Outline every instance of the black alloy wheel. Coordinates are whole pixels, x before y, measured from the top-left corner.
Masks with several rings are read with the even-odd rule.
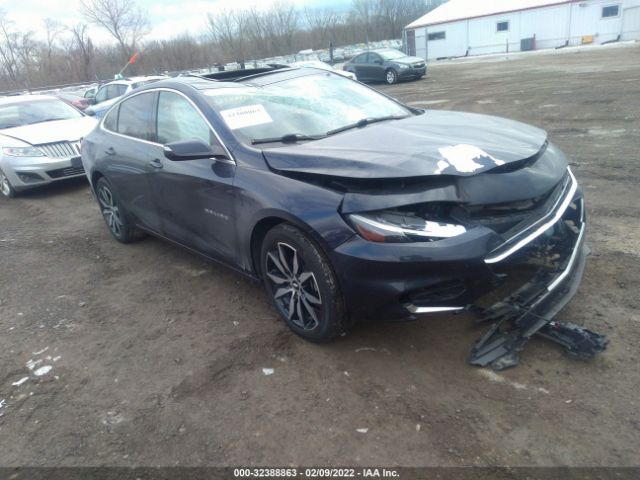
[[[144,237],[144,233],[135,227],[129,220],[124,210],[118,202],[111,187],[105,178],[103,177],[98,180],[96,187],[96,193],[98,202],[104,219],[111,234],[119,241],[123,243],[129,243]]]
[[[298,228],[286,223],[277,226],[267,233],[262,247],[261,264],[265,286],[274,306],[290,328],[299,335],[309,340],[318,342],[328,340],[347,330],[348,323],[342,298],[333,272],[326,258],[319,248]]]

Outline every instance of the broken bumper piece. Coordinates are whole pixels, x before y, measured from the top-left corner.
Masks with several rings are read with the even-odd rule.
[[[586,224],[582,223],[578,232],[573,233],[565,260],[554,272],[542,269],[529,281],[523,285],[506,299],[480,312],[479,321],[491,321],[495,322],[489,330],[475,345],[468,361],[473,365],[502,370],[517,365],[519,361],[519,354],[533,335],[537,334],[562,345],[572,357],[580,359],[589,359],[606,348],[608,341],[605,337],[573,324],[554,321],[554,316],[574,297],[582,277],[589,250],[584,244],[584,236]]]

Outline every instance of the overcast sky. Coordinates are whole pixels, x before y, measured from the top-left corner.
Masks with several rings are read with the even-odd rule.
[[[224,8],[241,8],[257,5],[264,7],[274,2],[271,0],[152,0],[138,0],[138,5],[148,12],[152,29],[148,38],[164,38],[188,31],[192,33],[198,33],[205,30],[206,14]],[[40,35],[43,29],[42,22],[45,18],[51,18],[64,24],[71,25],[83,21],[79,12],[79,0],[0,0],[0,7],[9,19],[13,21],[20,29],[37,31]],[[290,0],[301,7],[307,6],[311,8],[330,6],[338,8],[348,8],[350,0]],[[96,43],[100,43],[111,40],[106,32],[96,27],[92,27],[91,35]]]

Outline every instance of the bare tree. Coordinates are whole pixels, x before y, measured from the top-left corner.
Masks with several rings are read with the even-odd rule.
[[[207,24],[209,31],[213,40],[220,45],[225,56],[230,59],[234,58],[241,61],[245,60],[247,41],[247,37],[248,16],[247,11],[223,9],[215,15],[209,14]]]
[[[312,44],[313,48],[326,47],[330,41],[334,39],[336,27],[340,21],[340,17],[334,10],[330,8],[311,10],[305,6],[304,15],[308,29],[312,38]]]
[[[18,86],[19,62],[17,40],[18,34],[12,30],[13,25],[10,21],[6,19],[4,11],[0,11],[0,57],[2,60],[2,65],[4,72],[15,86]]]
[[[362,42],[367,38],[371,41],[401,37],[403,26],[425,13],[428,7],[424,0],[352,0],[349,11],[339,13],[330,8],[311,10],[297,10],[291,0],[279,0],[269,6],[255,6],[248,9],[224,10],[208,16],[206,33],[191,32],[158,41],[142,42],[148,26],[134,0],[81,0],[83,13],[87,21],[61,31],[59,25],[49,20],[45,21],[43,37],[41,41],[31,32],[19,29],[9,21],[0,8],[0,89],[58,85],[75,81],[112,78],[129,56],[144,46],[145,54],[134,66],[137,70],[148,73],[200,68],[220,62],[245,62],[281,55],[289,55],[306,48],[327,48],[331,42],[336,46]],[[98,25],[110,32],[115,41],[110,44],[94,45],[89,35],[89,23]],[[432,6],[444,0],[431,0],[428,5]]]
[[[277,42],[279,47],[275,49],[281,53],[290,53],[294,51],[293,40],[294,35],[298,28],[298,20],[299,18],[298,11],[293,3],[287,1],[277,0],[273,5],[269,13],[272,18],[273,30],[273,41]]]
[[[149,30],[149,26],[143,11],[137,6],[133,0],[80,0],[82,14],[89,22],[100,26],[109,32],[117,42],[124,57],[127,58],[135,52],[137,46]]]
[[[94,56],[94,47],[92,42],[87,33],[87,24],[79,23],[70,28],[72,36],[72,46],[75,51],[75,56],[80,59],[80,76],[82,81],[88,81],[92,79],[91,70],[91,66]]]
[[[54,53],[58,47],[60,39],[63,34],[65,29],[63,25],[47,17],[43,22],[45,35],[44,42],[41,47],[42,51],[40,55],[40,60],[41,72],[45,74],[49,77],[53,76],[59,65],[53,61],[53,57]]]

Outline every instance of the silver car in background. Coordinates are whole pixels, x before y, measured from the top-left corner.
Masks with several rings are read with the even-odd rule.
[[[95,127],[97,121],[56,97],[41,95],[23,95],[0,98],[0,193],[7,197],[13,197],[18,192],[67,178],[83,176],[84,172],[80,158],[80,140]]]

